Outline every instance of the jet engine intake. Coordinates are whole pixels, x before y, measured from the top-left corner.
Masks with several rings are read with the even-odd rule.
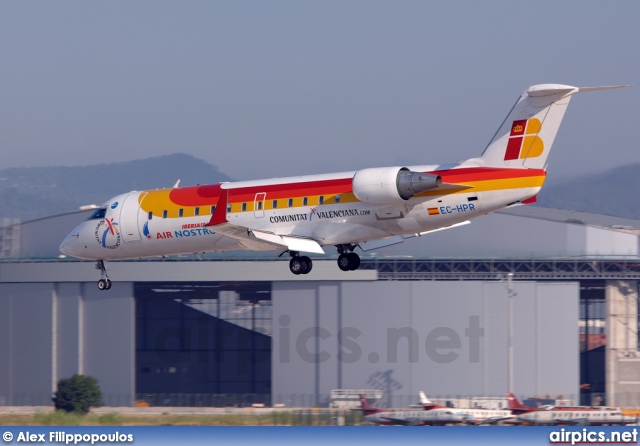
[[[438,175],[410,171],[407,167],[386,167],[384,168],[370,168],[357,171],[353,178],[352,185],[353,191],[355,195],[360,201],[378,204],[390,203],[408,200],[417,194],[436,188],[442,184],[442,178]]]

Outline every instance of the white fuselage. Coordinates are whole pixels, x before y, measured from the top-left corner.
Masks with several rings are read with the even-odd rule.
[[[422,411],[418,410],[412,411],[383,411],[365,416],[366,421],[378,424],[395,425],[401,424],[412,425],[443,425],[447,424],[460,423],[464,421],[464,416],[454,414],[450,409],[436,409],[431,411]]]
[[[544,425],[575,424],[586,425],[623,425],[636,423],[638,418],[624,415],[620,411],[600,410],[541,410],[518,415],[517,420],[521,423]]]
[[[521,187],[485,187],[492,181],[476,182],[482,186],[432,192],[406,200],[388,203],[368,203],[355,198],[350,188],[350,173],[333,175],[287,178],[269,181],[226,183],[221,186],[220,192],[227,202],[222,225],[210,225],[215,206],[222,198],[214,196],[205,202],[182,203],[179,195],[198,194],[196,187],[153,191],[131,192],[114,197],[103,205],[104,213],[87,220],[74,229],[61,244],[61,251],[74,257],[93,260],[111,260],[242,249],[263,250],[277,250],[279,246],[254,240],[249,231],[258,231],[268,234],[279,234],[313,240],[320,246],[335,245],[417,234],[449,226],[486,214],[535,195],[541,186],[543,179],[530,180]],[[337,178],[345,183],[345,193],[332,193],[329,184]],[[316,189],[308,192],[298,192],[310,183],[316,185]],[[228,237],[229,227],[242,229]],[[516,175],[524,169],[510,169]],[[454,169],[446,171],[457,173]]]

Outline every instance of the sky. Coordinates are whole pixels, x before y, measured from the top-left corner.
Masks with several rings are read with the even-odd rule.
[[[578,86],[633,84],[634,88],[581,94],[573,98],[549,158],[551,178],[555,180],[640,161],[637,127],[640,122],[640,25],[640,1],[623,1],[347,1],[160,1],[0,1],[0,167],[71,166],[126,161],[183,152],[207,161],[235,179],[253,179],[356,170],[364,167],[449,163],[480,155],[517,98],[531,84],[560,83]]]

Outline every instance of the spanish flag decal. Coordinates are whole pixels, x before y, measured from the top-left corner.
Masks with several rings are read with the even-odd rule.
[[[434,208],[428,208],[428,215],[438,215],[439,213],[439,211],[437,207],[432,207]]]

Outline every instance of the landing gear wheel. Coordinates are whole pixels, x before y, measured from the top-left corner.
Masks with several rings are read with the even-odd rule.
[[[111,287],[111,282],[108,276],[104,261],[98,260],[95,265],[96,269],[100,270],[102,277],[97,283],[98,290],[109,290]]]
[[[347,254],[349,261],[350,269],[351,271],[356,270],[358,269],[361,263],[361,259],[360,259],[359,255],[354,252],[350,252],[352,253]]]
[[[303,270],[300,274],[307,274],[312,270],[313,264],[311,259],[307,256],[303,256],[299,258],[301,259],[300,260],[303,264]]]
[[[343,253],[339,256],[337,261],[339,268],[343,271],[352,271],[358,269],[361,263],[360,258],[357,253],[351,252],[349,253]]]
[[[302,261],[300,257],[292,257],[290,261],[290,270],[293,274],[298,275],[303,274],[304,269],[305,271],[305,266]]]
[[[349,271],[350,269],[349,255],[347,253],[343,253],[341,254],[340,254],[337,261],[339,268],[343,271]]]
[[[291,258],[289,267],[291,272],[296,275],[304,274],[308,274],[312,269],[313,263],[311,259],[307,256],[300,256],[298,252],[290,251]]]

